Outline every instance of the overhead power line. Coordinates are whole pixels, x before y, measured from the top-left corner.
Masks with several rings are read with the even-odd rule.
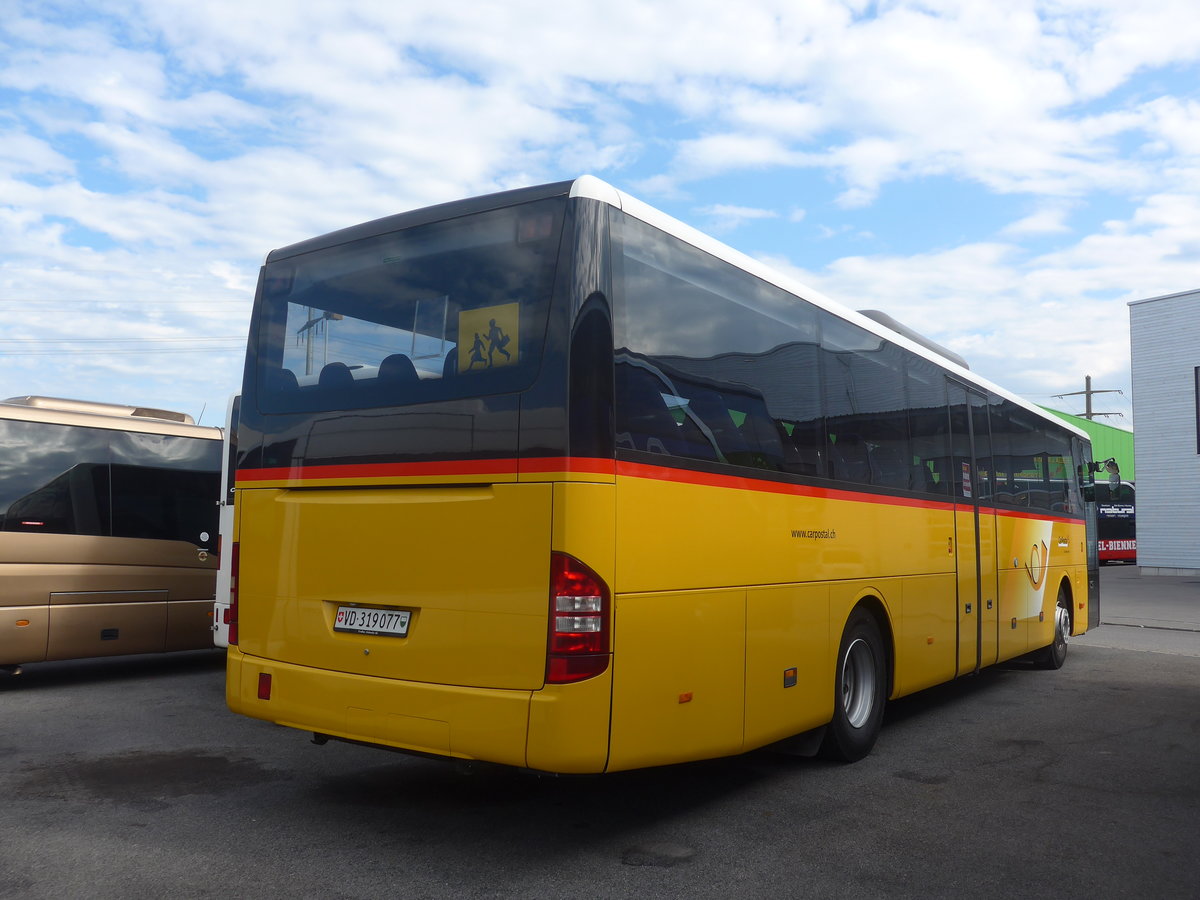
[[[10,338],[6,339],[0,338],[0,344],[14,344],[18,345],[39,344],[112,343],[146,344],[167,343],[194,343],[244,341],[245,338],[238,336],[224,336],[220,337],[209,336],[201,337],[130,338]]]
[[[1092,406],[1092,395],[1102,393],[1117,393],[1123,395],[1123,391],[1116,389],[1092,389],[1092,376],[1088,375],[1085,378],[1085,390],[1054,395],[1057,399],[1081,395],[1085,397],[1085,411],[1080,416],[1089,420],[1097,416],[1124,416],[1122,412],[1094,412]]]
[[[202,353],[245,352],[245,343],[236,345],[222,346],[143,348],[90,348],[78,350],[57,350],[5,351],[0,357],[4,358],[42,356],[51,356],[59,358],[66,356],[94,356],[138,355],[170,353]]]
[[[250,297],[239,299],[228,299],[178,300],[122,298],[107,299],[82,297],[78,298],[50,298],[0,297],[0,304],[26,304],[41,307],[42,304],[109,304],[123,307],[149,307],[183,305],[198,307],[205,307],[215,305],[245,305],[248,309],[252,301]]]

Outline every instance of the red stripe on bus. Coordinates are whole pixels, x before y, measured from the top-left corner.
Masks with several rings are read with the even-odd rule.
[[[950,510],[954,508],[954,502],[862,493],[852,490],[827,488],[729,475],[715,474],[668,467],[625,462],[617,462],[617,475],[679,483],[828,499],[845,500],[922,508]]]
[[[1048,521],[1063,524],[1075,524],[1082,523],[1084,519],[1083,515],[1075,516],[1067,516],[1050,512],[1027,511],[1002,508],[995,508],[995,512],[999,515],[1010,518],[1025,519],[1041,521]]]
[[[556,457],[546,458],[523,458],[519,460],[519,469],[521,473],[543,473],[558,472],[614,475],[616,470],[616,461],[611,458]]]
[[[773,493],[916,508],[965,511],[973,509],[974,505],[955,500],[936,500],[898,496],[890,494],[876,494],[848,489],[826,488],[738,476],[708,473],[670,467],[627,462],[617,462],[617,475],[680,483]],[[1058,522],[1064,524],[1082,521],[1082,517],[1075,518],[1036,511],[1013,510],[985,505],[983,509],[991,509],[998,515],[1015,518]]]
[[[320,465],[238,470],[237,482],[274,481],[307,481],[341,479],[370,479],[390,477],[451,476],[460,475],[516,474],[518,461],[514,459],[491,460],[444,461],[421,463],[395,463]]]
[[[317,481],[339,479],[373,479],[389,477],[439,477],[522,474],[577,473],[615,475],[684,484],[799,496],[939,510],[972,509],[972,505],[952,500],[933,500],[871,493],[841,488],[829,488],[732,475],[710,473],[673,467],[586,457],[541,457],[416,463],[353,464],[240,470],[237,474],[238,483],[278,481]],[[1082,520],[1047,513],[996,508],[994,512],[1005,517],[1068,523]]]
[[[258,469],[244,469],[237,472],[237,482],[320,480],[360,478],[365,479],[389,477],[441,477],[450,476],[564,472],[614,475],[615,462],[611,459],[560,457],[543,458],[519,458],[418,463],[399,463],[320,465]]]

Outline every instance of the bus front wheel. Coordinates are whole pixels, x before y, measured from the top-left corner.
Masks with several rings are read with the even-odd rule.
[[[864,607],[858,607],[848,621],[840,643],[835,677],[834,716],[827,729],[820,753],[825,759],[853,762],[865,757],[873,747],[880,731],[887,692],[886,656],[878,623]]]

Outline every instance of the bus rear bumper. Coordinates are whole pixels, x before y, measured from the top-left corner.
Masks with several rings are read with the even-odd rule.
[[[353,741],[454,758],[482,760],[525,767],[531,692],[474,688],[418,683],[298,666],[250,656],[231,646],[227,659],[226,699],[231,711],[305,731]]]

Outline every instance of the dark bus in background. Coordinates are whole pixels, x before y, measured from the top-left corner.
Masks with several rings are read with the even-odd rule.
[[[1133,482],[1123,481],[1111,484],[1098,481],[1095,486],[1095,495],[1097,506],[1097,524],[1099,544],[1099,560],[1102,565],[1112,562],[1136,563],[1135,487]]]
[[[0,401],[0,671],[18,673],[22,663],[212,647],[211,620],[216,564],[222,429],[197,426],[189,415],[161,410],[31,396]]]

